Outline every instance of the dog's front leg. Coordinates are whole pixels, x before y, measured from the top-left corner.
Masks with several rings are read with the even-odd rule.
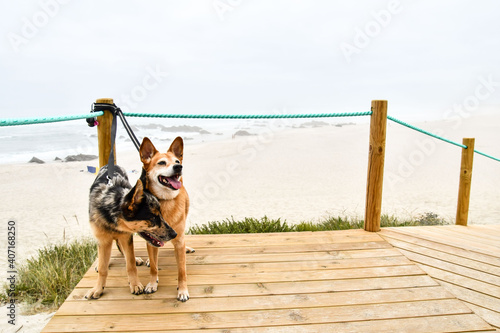
[[[136,265],[136,261],[134,251],[133,243],[133,239],[132,235],[124,235],[117,239],[122,249],[125,256],[127,273],[128,275],[129,285],[131,293],[137,295],[143,293],[144,287],[139,280]]]
[[[147,244],[148,255],[149,259],[150,275],[150,280],[146,287],[144,291],[147,294],[156,292],[158,288],[159,277],[158,276],[158,261],[159,249],[149,244]]]
[[[108,273],[108,269],[111,253],[113,239],[111,238],[104,240],[98,240],[98,278],[95,287],[88,291],[85,296],[86,299],[98,299],[102,294],[105,286]]]
[[[171,241],[174,246],[177,265],[178,271],[178,293],[177,298],[179,301],[186,302],[189,298],[189,294],[187,284],[186,258],[186,248],[185,243],[184,236],[179,236]]]

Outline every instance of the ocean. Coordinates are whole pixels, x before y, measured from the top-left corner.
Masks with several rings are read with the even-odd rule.
[[[0,127],[0,164],[9,164],[26,163],[35,157],[47,163],[52,162],[57,158],[64,160],[68,155],[89,154],[98,155],[97,134],[97,127],[89,127],[84,119],[66,122],[8,127]],[[287,119],[265,120],[217,120],[195,119],[155,119],[129,118],[128,120],[140,142],[145,135],[155,142],[164,142],[167,146],[176,136],[182,136],[187,144],[192,144],[229,139],[238,131],[243,131],[253,135],[257,135],[265,131],[304,126],[328,126],[346,121],[344,120],[315,120],[301,119],[293,120]],[[116,146],[119,151],[131,151],[136,150],[119,120],[119,125],[117,129]],[[352,121],[351,117],[347,121]]]

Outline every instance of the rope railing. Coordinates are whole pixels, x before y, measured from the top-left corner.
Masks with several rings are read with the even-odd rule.
[[[64,116],[46,117],[24,118],[8,118],[0,119],[0,127],[7,126],[13,126],[26,125],[47,123],[51,123],[67,121],[83,119],[98,117],[104,114],[103,110],[98,112],[94,112],[89,114],[74,115]]]
[[[464,145],[445,138],[435,134],[429,132],[414,126],[388,115],[387,118],[388,119],[401,125],[427,135],[443,141],[462,148],[467,149],[467,146]]]
[[[254,115],[243,115],[191,114],[170,114],[148,113],[137,113],[125,112],[124,115],[130,117],[155,118],[170,118],[193,119],[277,119],[322,118],[371,116],[373,111],[366,111],[364,112],[326,113],[302,114],[276,114]],[[48,123],[60,122],[98,117],[103,115],[104,111],[98,111],[87,114],[49,117],[21,118],[8,118],[0,119],[0,127]],[[387,119],[406,127],[437,139],[462,148],[467,149],[467,146],[432,133],[412,125],[388,115]],[[500,159],[477,150],[473,151],[478,154],[496,161],[500,163]]]
[[[494,160],[500,162],[500,159],[479,151],[474,149],[474,152],[478,154]]]
[[[451,144],[465,149],[469,148],[467,146],[440,136],[414,126],[388,115],[386,118],[390,120],[406,127],[422,133],[435,138]],[[474,152],[478,154],[496,161],[500,162],[500,159],[492,156],[490,155],[474,149]]]
[[[158,114],[136,113],[124,113],[125,116],[134,117],[159,118],[177,118],[200,119],[284,119],[307,118],[318,118],[341,117],[345,117],[368,116],[372,114],[371,110],[364,112],[338,113],[327,113],[305,114],[279,114],[257,115],[210,115],[196,114],[192,115],[188,114]]]

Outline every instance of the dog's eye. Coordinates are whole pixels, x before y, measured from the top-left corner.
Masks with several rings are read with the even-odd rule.
[[[180,161],[178,160],[175,161],[176,164],[180,164]]]
[[[165,161],[162,161],[158,162],[158,165],[166,165],[166,162]]]

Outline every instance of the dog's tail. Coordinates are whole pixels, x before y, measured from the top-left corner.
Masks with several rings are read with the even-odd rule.
[[[137,266],[142,266],[144,264],[144,260],[140,257],[135,257],[136,265]],[[118,249],[120,253],[120,254],[124,255],[119,243],[117,239],[115,242]]]
[[[118,241],[119,240],[115,240],[116,245],[120,253],[123,255],[123,252]]]

